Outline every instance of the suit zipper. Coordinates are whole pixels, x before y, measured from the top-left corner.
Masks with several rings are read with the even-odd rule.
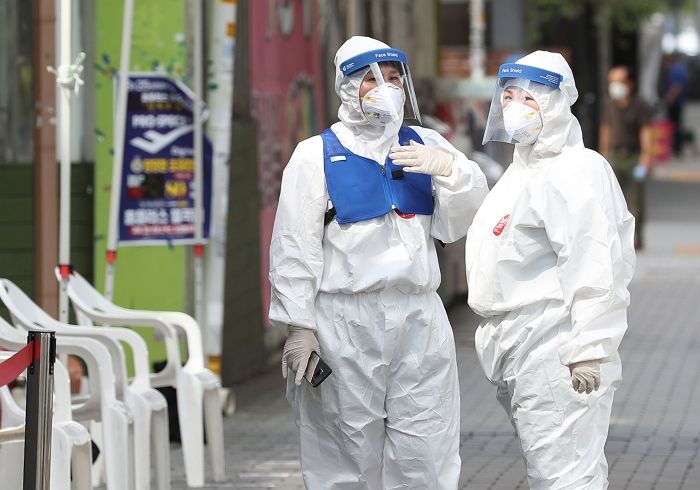
[[[391,204],[392,209],[397,209],[395,202],[394,196],[389,182],[389,178],[386,169],[386,165],[387,164],[383,165],[377,164],[380,165],[382,175],[383,175],[384,186],[390,198]]]

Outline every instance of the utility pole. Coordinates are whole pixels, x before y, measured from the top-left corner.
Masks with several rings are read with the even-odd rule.
[[[257,124],[251,114],[250,64],[250,0],[238,0],[236,11],[236,42],[234,58],[233,104],[231,126],[231,162],[229,176],[229,192],[227,224],[225,288],[224,299],[224,323],[222,335],[222,366],[221,373],[222,385],[228,387],[258,370],[264,361],[260,257],[260,194],[258,188],[258,157]]]
[[[56,116],[56,88],[55,77],[46,70],[47,65],[56,66],[55,2],[51,0],[35,0],[33,5],[34,39],[33,73],[34,81],[34,96],[36,101],[34,132],[34,194],[35,198],[34,221],[35,226],[34,255],[35,298],[40,306],[52,316],[58,316],[58,284],[53,270],[58,262],[58,223],[56,209],[58,201],[58,168],[56,162],[56,127],[53,121]]]
[[[480,79],[485,77],[485,54],[484,43],[485,23],[484,0],[471,0],[470,5],[470,66],[471,72],[470,77],[473,79]]]
[[[607,90],[607,75],[612,63],[612,42],[611,31],[610,8],[607,0],[599,0],[595,13],[595,22],[597,29],[598,79],[598,106],[599,114],[603,114]]]

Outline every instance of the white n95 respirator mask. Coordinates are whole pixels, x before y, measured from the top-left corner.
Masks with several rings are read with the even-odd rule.
[[[619,82],[611,82],[609,85],[609,94],[612,99],[615,100],[623,99],[629,95],[629,90],[627,86],[623,83]]]
[[[376,127],[381,127],[393,122],[403,120],[403,110],[405,99],[405,95],[403,89],[393,84],[388,83],[384,83],[368,91],[362,99],[361,106],[364,115],[369,124]]]
[[[542,119],[539,111],[519,102],[511,101],[503,108],[503,118],[504,128],[506,132],[512,139],[514,143],[521,144],[533,144],[537,139],[542,129],[543,125]]]

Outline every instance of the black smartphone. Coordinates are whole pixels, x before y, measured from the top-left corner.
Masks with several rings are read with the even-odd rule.
[[[304,378],[314,387],[319,386],[332,372],[331,368],[320,358],[316,352],[312,352]]]

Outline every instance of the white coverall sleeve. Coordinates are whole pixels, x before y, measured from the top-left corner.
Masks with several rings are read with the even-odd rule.
[[[634,249],[626,246],[619,233],[632,218],[627,211],[621,194],[596,192],[585,176],[569,169],[570,175],[546,183],[543,195],[543,206],[539,212],[551,244],[557,255],[557,270],[565,304],[570,311],[572,330],[560,334],[559,358],[564,365],[582,361],[599,359],[603,362],[616,356],[619,345],[627,327],[626,309],[629,304],[629,294],[627,287],[630,278],[629,265],[634,263]],[[623,209],[625,214],[618,217],[616,210]]]
[[[452,243],[465,236],[479,207],[489,191],[485,176],[477,164],[469,159],[437,132],[419,127],[413,127],[427,146],[440,146],[455,155],[450,177],[433,176],[434,196],[434,208],[431,227],[431,235],[444,243]]]
[[[315,301],[323,270],[322,240],[324,232],[324,219],[327,203],[327,197],[323,167],[323,145],[320,136],[299,143],[283,173],[280,196],[275,219],[270,247],[270,270],[271,296],[269,319],[273,326],[282,327],[289,325],[312,329],[316,329]]]

